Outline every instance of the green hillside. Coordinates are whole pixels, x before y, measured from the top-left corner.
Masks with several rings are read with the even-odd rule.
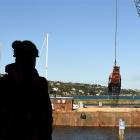
[[[57,81],[49,81],[49,92],[50,96],[89,96],[108,95],[108,90],[106,86],[99,85],[95,84],[89,84],[79,83],[75,83],[67,82],[69,83]],[[126,89],[122,89],[120,95],[128,96],[139,95],[140,95],[140,91],[138,90]]]

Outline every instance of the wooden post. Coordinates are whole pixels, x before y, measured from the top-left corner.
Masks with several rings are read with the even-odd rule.
[[[125,126],[125,121],[122,119],[120,119],[119,122],[119,140],[125,140],[125,134],[124,136],[125,132],[124,134]]]

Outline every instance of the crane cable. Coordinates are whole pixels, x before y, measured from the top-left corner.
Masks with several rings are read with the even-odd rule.
[[[114,65],[116,66],[117,63],[116,58],[116,53],[117,49],[116,51],[117,41],[117,26],[118,14],[117,16],[118,9],[117,4],[117,0],[116,1],[115,5],[116,9],[115,7],[116,11],[115,20],[115,60]]]

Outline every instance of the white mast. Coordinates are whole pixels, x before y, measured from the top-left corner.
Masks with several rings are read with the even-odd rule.
[[[43,42],[40,52],[40,56],[42,56],[42,52],[44,51],[45,53],[45,77],[47,80],[48,76],[48,32],[43,41]],[[40,57],[39,59],[38,57],[37,66],[39,63]],[[45,52],[44,50],[45,48],[46,50]]]
[[[1,53],[2,47],[2,43],[0,41],[0,61],[1,59]]]
[[[45,39],[46,39],[46,76],[45,76],[47,80],[48,78],[48,32],[47,35]]]
[[[0,68],[1,66],[1,62],[2,54],[1,50],[2,52],[2,43],[0,41]],[[0,73],[0,78],[1,76],[1,71]]]

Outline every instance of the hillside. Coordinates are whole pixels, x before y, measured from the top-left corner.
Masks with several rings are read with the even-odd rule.
[[[103,86],[95,84],[91,84],[77,83],[70,83],[72,82],[67,83],[58,81],[49,81],[49,92],[50,96],[89,96],[104,95],[108,95],[108,90],[106,86]],[[140,95],[140,91],[138,90],[127,89],[123,89],[122,88],[120,96],[121,95],[128,96],[136,95]]]

